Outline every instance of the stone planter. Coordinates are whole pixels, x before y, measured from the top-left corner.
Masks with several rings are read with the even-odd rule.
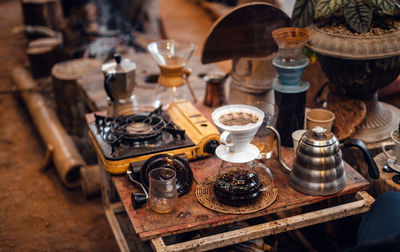
[[[381,36],[371,37],[362,36],[362,35],[353,36],[333,34],[326,32],[312,26],[310,29],[310,38],[306,45],[308,47],[317,53],[322,69],[330,81],[329,86],[330,90],[340,95],[355,99],[363,100],[366,103],[367,113],[363,122],[358,127],[354,137],[362,140],[367,143],[377,142],[389,138],[391,131],[396,128],[399,118],[392,112],[388,110],[384,104],[379,102],[377,98],[377,90],[389,84],[396,79],[400,72],[400,32]]]

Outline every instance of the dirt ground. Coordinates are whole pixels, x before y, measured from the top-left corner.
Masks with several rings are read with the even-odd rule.
[[[64,188],[53,166],[43,172],[39,171],[45,154],[44,146],[27,110],[22,100],[12,94],[1,92],[0,97],[0,165],[0,251],[119,251],[103,211],[100,197],[89,200],[85,199],[80,189],[69,191]],[[0,90],[9,90],[13,86],[9,74],[15,65],[25,63],[25,47],[27,42],[22,34],[15,32],[15,28],[22,25],[22,13],[20,7],[20,1],[15,0],[11,1],[0,1],[0,8],[2,15],[0,26]]]

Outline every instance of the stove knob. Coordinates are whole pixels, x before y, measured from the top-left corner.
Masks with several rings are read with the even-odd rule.
[[[212,155],[216,154],[215,153],[216,148],[218,147],[220,143],[216,140],[212,140],[208,142],[207,142],[205,146],[204,147],[204,152],[208,153]]]

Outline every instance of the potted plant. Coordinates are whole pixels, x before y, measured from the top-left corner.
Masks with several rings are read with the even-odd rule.
[[[294,7],[292,17],[292,25],[299,27],[308,27],[310,31],[310,37],[306,45],[316,53],[321,64],[322,69],[330,81],[329,90],[343,96],[364,101],[367,108],[367,113],[363,123],[359,126],[354,136],[366,142],[375,142],[388,138],[398,122],[397,116],[377,100],[377,90],[391,83],[400,74],[400,5],[394,0],[297,0]]]

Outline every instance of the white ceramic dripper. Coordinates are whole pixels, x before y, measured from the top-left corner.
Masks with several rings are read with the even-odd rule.
[[[253,160],[259,156],[259,149],[250,143],[263,121],[264,117],[264,112],[258,108],[246,105],[235,104],[220,107],[213,111],[212,118],[215,124],[221,133],[220,139],[221,145],[217,147],[216,154],[219,158],[225,161],[237,163],[245,163]],[[220,121],[221,116],[231,113],[241,113],[239,112],[248,113],[257,116],[257,121],[254,123],[250,123],[246,125],[237,125],[227,126]]]

